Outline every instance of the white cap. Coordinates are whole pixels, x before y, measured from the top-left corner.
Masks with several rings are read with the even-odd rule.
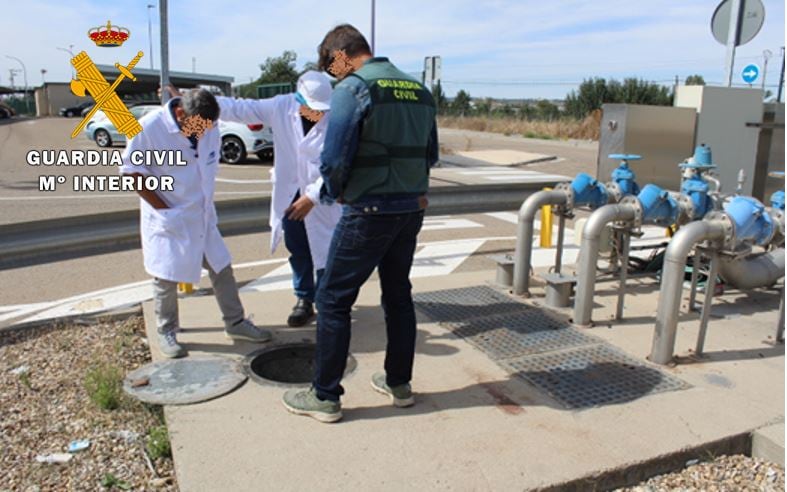
[[[299,77],[297,84],[297,91],[305,101],[307,106],[311,109],[319,111],[325,111],[330,109],[330,101],[332,93],[332,88],[330,80],[324,73],[311,70],[306,72]]]

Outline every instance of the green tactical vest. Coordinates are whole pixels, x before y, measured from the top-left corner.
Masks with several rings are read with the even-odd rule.
[[[426,193],[428,189],[429,167],[427,160],[427,146],[435,120],[436,108],[431,94],[421,83],[417,82],[387,61],[371,61],[351,75],[359,78],[367,85],[371,98],[371,106],[362,124],[357,152],[352,161],[348,180],[345,186],[343,195],[345,203],[352,203],[362,196],[373,195],[413,193]]]

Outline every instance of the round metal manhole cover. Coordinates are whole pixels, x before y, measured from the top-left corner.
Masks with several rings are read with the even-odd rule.
[[[259,383],[269,385],[294,386],[309,386],[313,377],[316,345],[312,343],[298,343],[281,345],[262,349],[251,354],[246,357],[244,367],[249,377]],[[345,376],[355,370],[357,364],[353,356],[349,354],[345,372]]]
[[[163,405],[178,405],[202,402],[227,394],[241,385],[247,378],[239,363],[230,359],[218,357],[190,357],[182,359],[161,361],[148,364],[128,374],[122,386],[127,393],[144,402]]]

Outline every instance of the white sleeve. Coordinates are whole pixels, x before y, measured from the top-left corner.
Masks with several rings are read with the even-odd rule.
[[[312,183],[306,186],[305,191],[305,195],[312,201],[314,205],[320,205],[320,193],[323,183],[323,179],[321,175],[319,178]]]
[[[220,109],[219,119],[226,121],[233,121],[241,123],[250,124],[261,123],[268,127],[272,126],[274,115],[276,111],[276,102],[275,98],[263,99],[258,100],[250,99],[236,99],[228,97],[218,96],[217,99]]]
[[[127,145],[122,155],[122,164],[118,171],[122,175],[128,175],[138,173],[146,176],[152,174],[148,165],[144,165],[145,159],[143,159],[143,165],[135,165],[130,162],[130,154],[135,151],[143,151],[151,149],[151,143],[144,130],[143,130],[128,141]]]

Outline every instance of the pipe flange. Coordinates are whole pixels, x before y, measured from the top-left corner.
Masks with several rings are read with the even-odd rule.
[[[783,210],[776,208],[767,208],[768,211],[774,223],[774,232],[770,242],[776,245],[780,245],[784,242],[785,236],[785,213]]]
[[[566,198],[566,203],[562,205],[558,206],[558,208],[562,208],[566,210],[573,210],[575,201],[575,196],[573,188],[570,182],[561,182],[555,186],[554,190],[559,191],[565,194]]]
[[[680,212],[678,219],[678,224],[684,224],[689,222],[693,220],[695,216],[695,210],[694,203],[689,196],[681,194],[677,196],[677,200]]]
[[[640,201],[636,196],[631,195],[623,197],[620,201],[619,204],[623,206],[627,206],[631,207],[634,211],[635,216],[633,221],[625,223],[629,226],[627,227],[632,227],[637,228],[642,226],[644,214],[644,210]]]
[[[608,193],[608,203],[616,203],[620,202],[624,195],[617,182],[612,181],[605,184],[604,185]]]
[[[734,249],[736,243],[734,223],[726,213],[719,211],[712,211],[705,216],[704,220],[720,222],[724,229],[724,234],[725,238],[717,243],[715,249],[723,248],[731,250]]]

